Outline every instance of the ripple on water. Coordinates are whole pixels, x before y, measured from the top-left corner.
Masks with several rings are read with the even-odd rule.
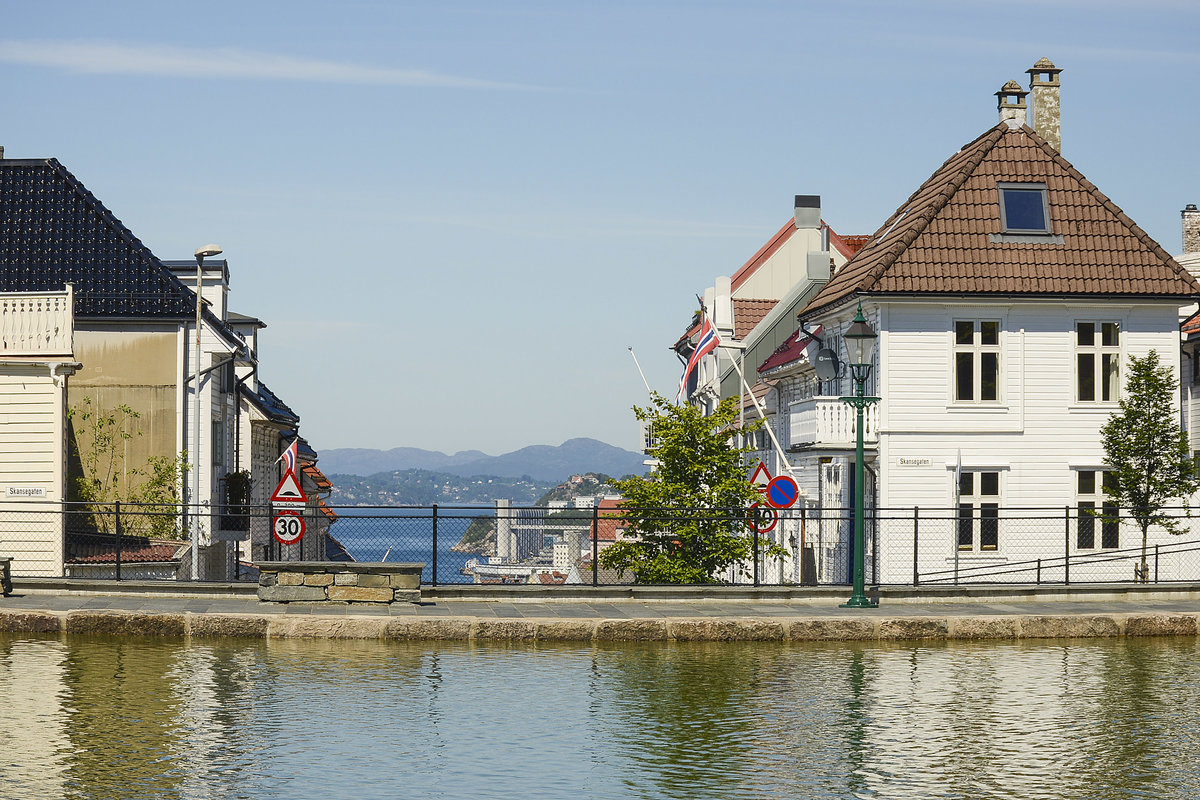
[[[1200,742],[1200,661],[1195,640],[1178,639],[916,645],[490,645],[304,641],[236,642],[0,635],[0,781],[6,798],[463,798],[854,798],[1196,798],[1200,787],[1192,756]]]

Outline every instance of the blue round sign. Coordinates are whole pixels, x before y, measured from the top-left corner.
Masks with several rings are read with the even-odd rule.
[[[779,509],[791,507],[795,502],[798,496],[798,486],[794,480],[787,475],[774,477],[767,486],[766,497],[769,504],[775,508]]]

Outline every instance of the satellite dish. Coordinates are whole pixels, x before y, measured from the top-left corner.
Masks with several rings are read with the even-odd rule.
[[[829,348],[821,348],[816,354],[814,366],[818,377],[821,381],[827,381],[832,380],[838,377],[840,370],[840,366],[835,351]]]

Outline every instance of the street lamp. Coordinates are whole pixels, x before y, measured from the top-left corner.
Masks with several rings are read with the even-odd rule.
[[[203,265],[204,258],[218,255],[223,252],[220,246],[212,244],[198,248],[194,254],[197,264],[195,318],[194,378],[193,383],[193,450],[190,457],[193,476],[192,504],[194,509],[192,523],[191,540],[192,580],[200,580],[199,555],[199,530],[201,481],[199,464],[200,444],[200,410],[202,293]]]
[[[864,589],[865,555],[864,528],[863,524],[865,487],[864,452],[864,409],[871,404],[878,402],[881,398],[864,396],[864,386],[871,372],[874,346],[878,335],[865,320],[860,302],[855,318],[844,336],[850,362],[850,367],[855,385],[855,396],[839,398],[856,409],[856,439],[853,589],[851,597],[840,607],[849,608],[868,608],[878,605],[866,597]]]

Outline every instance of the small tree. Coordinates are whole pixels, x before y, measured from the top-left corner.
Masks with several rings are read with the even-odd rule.
[[[736,434],[737,398],[726,398],[709,417],[690,405],[674,406],[659,394],[652,395],[652,408],[634,408],[638,420],[651,422],[657,443],[650,451],[660,464],[650,476],[632,476],[613,482],[623,497],[621,519],[636,539],[623,540],[609,546],[600,554],[600,565],[623,573],[631,570],[639,583],[699,584],[716,582],[718,573],[753,557],[753,542],[748,530],[748,509],[762,497],[747,478],[741,450],[733,445]],[[768,556],[782,555],[782,550],[772,542],[762,550]],[[762,423],[757,421],[746,426],[747,431],[757,430]]]
[[[1184,500],[1196,490],[1197,483],[1186,437],[1179,424],[1173,402],[1178,390],[1174,370],[1160,363],[1158,352],[1151,350],[1144,358],[1131,357],[1128,377],[1119,412],[1113,414],[1101,430],[1106,466],[1114,479],[1103,487],[1105,492],[1120,508],[1126,508],[1142,532],[1141,559],[1135,578],[1148,581],[1147,545],[1148,529],[1156,524],[1176,536],[1184,531],[1176,518],[1164,512],[1168,502]]]
[[[104,533],[115,533],[114,518],[106,507],[116,502],[137,504],[123,520],[126,532],[176,539],[184,534],[178,522],[177,491],[188,468],[186,452],[175,456],[149,456],[143,466],[126,469],[126,448],[129,441],[143,434],[138,424],[141,413],[124,403],[110,409],[102,408],[89,397],[83,397],[79,404],[68,409],[67,415],[75,433],[70,442],[73,470],[77,470],[68,483],[68,501],[87,504],[91,528]]]

